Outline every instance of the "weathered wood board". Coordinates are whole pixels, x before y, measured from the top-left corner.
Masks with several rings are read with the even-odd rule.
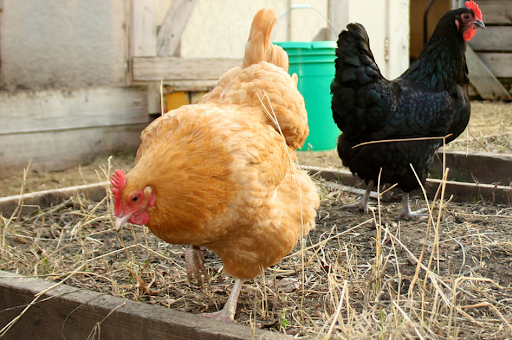
[[[173,0],[158,31],[157,40],[157,54],[159,57],[172,56],[176,54],[183,32],[196,5],[198,0]]]
[[[20,213],[25,213],[25,214],[58,204],[72,196],[78,194],[82,194],[94,201],[100,201],[106,196],[106,192],[110,187],[110,182],[106,181],[97,183],[56,189],[24,194],[25,195],[16,195],[4,197],[0,197],[0,214],[7,218],[11,216],[19,205],[22,211],[17,211]]]
[[[446,153],[446,167],[450,169],[448,179],[460,182],[476,183],[497,184],[507,186],[512,183],[512,154],[498,154],[482,152],[476,152],[468,153],[461,151],[450,151]],[[430,167],[429,172],[436,175],[439,179],[443,172],[443,157],[442,153],[438,153]]]
[[[512,78],[512,53],[478,53],[479,57],[494,75],[499,78]]]
[[[0,118],[0,135],[73,129],[92,127],[97,127],[143,123],[147,123],[147,89],[143,87],[102,87],[98,88],[67,90],[27,91],[18,91],[13,93],[0,91],[0,110],[2,114]]]
[[[132,57],[155,56],[156,54],[157,38],[156,13],[156,1],[136,0],[132,0],[131,21],[131,31],[130,35],[131,43],[131,50],[130,52]]]
[[[46,171],[53,171],[65,169],[90,161],[102,153],[134,149],[140,144],[140,133],[149,121],[146,87],[103,87],[68,90],[20,91],[14,93],[0,92],[0,172],[24,169],[31,159],[31,170]]]
[[[167,57],[158,57],[154,58],[148,57],[137,57],[132,59],[132,77],[133,81],[145,81],[176,80],[181,81],[185,80],[196,81],[216,81],[228,70],[241,64],[242,59],[218,58],[189,58]]]
[[[57,171],[88,163],[99,155],[119,151],[134,150],[139,146],[141,132],[148,123],[141,124],[114,126],[96,127],[55,131],[37,132],[22,134],[12,134],[0,135],[0,173],[15,170],[19,170],[27,167],[29,160],[31,161],[30,169],[40,171]]]
[[[478,31],[469,44],[489,71],[503,83],[507,83],[512,76],[512,8],[510,0],[483,0],[478,2],[480,8],[483,14],[483,20],[486,25],[486,29]],[[503,89],[497,90],[484,85],[489,81],[480,82],[483,77],[481,73],[475,77],[470,68],[470,78],[471,82],[477,89],[482,98],[487,99],[491,99],[493,91],[496,95],[494,99],[512,100],[512,95],[503,95]],[[483,86],[484,95],[478,90],[478,86]],[[470,64],[468,59],[468,67]]]
[[[479,7],[483,14],[483,18],[486,25],[499,24],[512,24],[512,8],[510,0],[486,0],[482,1],[478,1]]]
[[[512,100],[512,96],[503,86],[495,76],[472,49],[468,45],[466,53],[467,66],[469,71],[469,77],[471,84],[475,87],[479,94],[483,99],[490,100],[502,99],[503,100]]]
[[[512,28],[509,26],[488,26],[483,30],[479,30],[471,40],[470,44],[472,48],[476,51],[480,52],[485,51],[512,51]]]
[[[205,339],[233,340],[258,339],[292,339],[294,337],[234,324],[229,324],[199,316],[141,302],[137,302],[87,290],[61,285],[50,290],[35,303],[28,310],[13,326],[2,339],[8,340],[31,339],[52,339],[81,340],[91,338],[105,340],[161,339],[174,340]],[[0,329],[20,314],[27,304],[31,303],[35,295],[53,286],[54,283],[34,278],[27,278],[8,272],[0,271]]]
[[[483,200],[497,204],[504,204],[510,206],[512,203],[512,187],[488,184],[482,184],[462,182],[446,181],[445,199],[453,195],[452,200],[456,202],[474,202],[479,200]],[[311,167],[303,167],[313,176],[319,176],[328,180],[341,182],[344,185],[364,187],[363,182],[346,170],[339,170]],[[427,178],[425,187],[429,199],[433,199],[437,190],[442,183],[441,180]]]

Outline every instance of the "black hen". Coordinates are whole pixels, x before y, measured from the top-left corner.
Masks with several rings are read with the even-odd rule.
[[[410,141],[379,142],[355,147],[359,144],[377,141],[447,136],[446,143],[450,142],[462,133],[468,123],[470,115],[470,101],[468,95],[468,72],[465,59],[466,41],[470,40],[478,27],[484,28],[481,13],[476,4],[472,1],[466,3],[466,7],[447,12],[439,21],[432,36],[419,57],[408,70],[395,80],[389,81],[382,76],[370,49],[368,35],[361,24],[349,24],[346,31],[340,32],[336,54],[336,74],[331,86],[333,118],[342,132],[338,142],[338,153],[344,165],[368,184],[366,193],[359,203],[343,207],[355,207],[367,211],[368,194],[377,181],[381,170],[381,183],[396,184],[404,192],[402,209],[398,218],[418,216],[417,212],[411,212],[409,208],[409,192],[420,187],[411,165],[421,181],[425,181],[426,173],[436,151],[443,143],[442,138]]]

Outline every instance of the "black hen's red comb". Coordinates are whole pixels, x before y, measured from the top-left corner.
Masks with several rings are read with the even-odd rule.
[[[474,12],[475,16],[478,20],[482,20],[482,13],[480,9],[479,8],[478,4],[477,4],[472,0],[470,1],[466,1],[465,4],[466,8],[470,9]]]

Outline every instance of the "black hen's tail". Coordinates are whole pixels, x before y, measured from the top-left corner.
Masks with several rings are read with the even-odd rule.
[[[331,85],[333,117],[340,130],[349,135],[357,134],[371,124],[371,115],[376,114],[375,110],[380,111],[382,86],[377,83],[382,80],[387,81],[382,77],[369,46],[369,38],[366,31],[362,25],[356,23],[347,25],[347,30],[341,31],[337,44],[335,66],[336,70],[335,77]]]

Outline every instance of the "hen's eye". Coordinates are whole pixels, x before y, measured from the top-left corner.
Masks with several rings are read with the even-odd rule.
[[[468,14],[466,14],[462,17],[464,17],[464,19],[469,19],[470,18]]]
[[[133,202],[136,202],[137,201],[139,197],[138,196],[134,196],[132,199]]]

